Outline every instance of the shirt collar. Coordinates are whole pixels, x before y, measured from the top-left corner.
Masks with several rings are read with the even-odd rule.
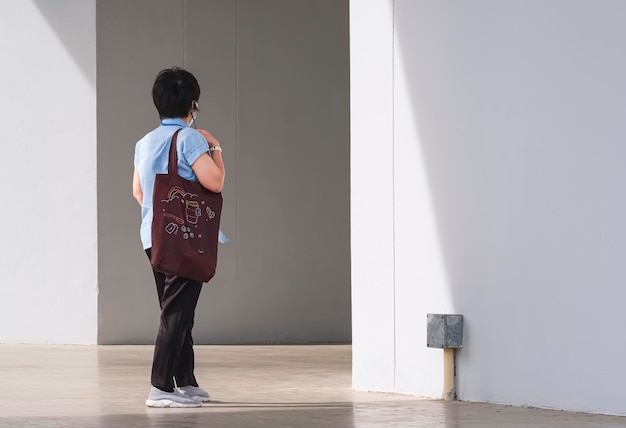
[[[186,127],[188,126],[182,119],[178,118],[166,118],[161,120],[161,125],[166,126],[179,126]]]

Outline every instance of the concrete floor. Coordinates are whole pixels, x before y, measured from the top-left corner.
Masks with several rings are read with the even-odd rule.
[[[196,374],[202,386],[208,389],[215,401],[197,409],[150,409],[143,405],[148,392],[152,346],[56,346],[0,345],[0,370],[5,387],[0,390],[0,427],[229,427],[233,428],[268,427],[328,428],[409,427],[625,427],[626,418],[521,408],[477,403],[436,401],[398,395],[356,392],[351,390],[350,370],[351,354],[350,346],[196,346]]]

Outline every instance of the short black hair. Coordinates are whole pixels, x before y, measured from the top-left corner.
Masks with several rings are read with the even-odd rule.
[[[198,83],[193,74],[179,67],[172,67],[159,72],[155,80],[152,91],[153,100],[161,119],[168,118],[181,118],[189,115],[193,101],[198,101],[200,96],[200,88]]]

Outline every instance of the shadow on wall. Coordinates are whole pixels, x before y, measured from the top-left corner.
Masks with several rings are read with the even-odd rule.
[[[96,86],[96,52],[90,44],[90,40],[78,35],[82,35],[91,32],[95,34],[96,30],[95,11],[95,1],[89,2],[84,2],[72,0],[57,0],[53,1],[43,0],[32,0],[33,4],[35,5],[62,42],[66,47],[68,52],[74,60],[81,70],[86,80],[90,83],[91,87],[95,90]],[[77,16],[86,16],[84,15],[93,16],[93,20],[88,20],[76,19]],[[82,9],[87,13],[77,13],[77,9]]]
[[[415,145],[423,160],[446,277],[455,311],[464,314],[473,334],[460,354],[461,398],[485,400],[504,396],[509,403],[581,408],[578,402],[585,401],[585,391],[603,391],[606,385],[618,385],[605,374],[583,369],[588,361],[607,368],[610,363],[594,351],[593,343],[603,342],[613,347],[606,355],[626,353],[626,346],[611,339],[611,331],[598,331],[597,326],[615,324],[609,313],[619,314],[625,293],[614,288],[626,278],[626,266],[617,255],[626,253],[626,229],[622,220],[626,214],[623,192],[623,162],[626,157],[623,120],[626,86],[622,77],[626,64],[619,53],[624,34],[618,17],[626,13],[626,6],[620,2],[606,3],[613,11],[595,9],[586,2],[557,1],[537,7],[539,3],[486,1],[468,4],[395,0],[396,61],[396,79],[405,79],[407,94],[396,92],[396,107],[405,100],[412,112],[412,123],[396,123],[396,147]],[[572,372],[577,373],[578,389],[568,378]],[[417,141],[402,141],[405,135],[416,135]],[[556,355],[567,355],[565,362]]]

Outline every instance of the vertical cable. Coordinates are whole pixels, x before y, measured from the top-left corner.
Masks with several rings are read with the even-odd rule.
[[[238,163],[239,157],[239,78],[239,0],[235,0],[235,57],[235,138],[234,145],[235,183],[235,241],[236,249],[235,260],[236,258],[235,268],[236,278],[239,279],[240,251],[239,238],[240,234],[239,221],[239,167]]]
[[[183,30],[182,39],[182,44],[183,60],[182,67],[186,69],[187,67],[187,47],[186,43],[187,33],[187,13],[186,6],[187,0],[182,0],[182,7],[183,19],[182,32]]]
[[[392,5],[392,93],[392,104],[391,108],[392,114],[392,217],[392,242],[393,248],[392,252],[393,262],[393,316],[394,352],[394,375],[393,384],[395,393],[397,386],[396,382],[397,376],[397,331],[396,322],[397,318],[396,307],[396,201],[395,192],[396,188],[395,183],[395,21],[395,7],[396,1],[393,0]]]

